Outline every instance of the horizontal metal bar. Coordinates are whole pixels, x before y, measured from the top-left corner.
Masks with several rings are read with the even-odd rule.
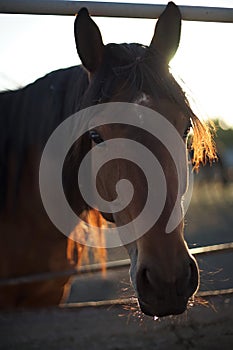
[[[119,305],[124,305],[137,304],[137,298],[122,298],[118,299],[104,300],[96,301],[82,302],[72,303],[68,303],[60,304],[59,307],[62,308],[75,308],[94,307],[108,306]]]
[[[228,288],[230,289],[224,289],[208,291],[200,291],[197,293],[197,297],[208,297],[222,295],[228,295],[233,294],[233,288]]]
[[[12,286],[21,284],[34,283],[50,280],[84,274],[91,273],[101,272],[103,267],[102,264],[97,263],[95,264],[81,266],[77,268],[68,270],[60,271],[47,272],[30,275],[23,276],[10,278],[4,278],[0,279],[0,286]],[[106,262],[106,269],[110,270],[128,267],[130,264],[130,259],[121,260]]]
[[[42,282],[43,281],[61,278],[65,277],[69,277],[77,275],[100,272],[102,269],[102,265],[97,263],[95,264],[81,266],[78,268],[69,270],[52,272],[48,272],[31,275],[9,278],[4,278],[0,279],[0,286],[11,286],[28,283]],[[190,253],[194,255],[201,255],[226,252],[233,250],[233,242],[229,243],[222,244],[203,247],[199,247],[190,249]],[[123,259],[125,260],[112,261],[106,262],[106,269],[110,270],[128,267],[130,264],[130,259]]]
[[[87,7],[92,16],[115,17],[138,18],[157,18],[161,14],[165,7],[165,5],[136,3],[101,2],[87,1],[76,1],[54,0],[0,0],[0,13],[21,14],[61,15],[73,15],[77,14],[81,7]],[[231,8],[203,7],[199,6],[179,6],[184,20],[194,21],[217,22],[233,22],[233,9]]]
[[[84,302],[70,303],[64,303],[59,305],[60,308],[78,308],[93,307],[114,306],[123,305],[138,304],[137,298],[133,297],[131,298],[124,298],[107,300],[95,301]],[[228,295],[233,294],[233,288],[228,288],[230,289],[224,289],[209,291],[201,291],[196,294],[197,297],[208,297],[222,295]]]
[[[219,252],[220,253],[224,251],[224,252],[233,250],[233,242],[229,242],[231,243],[226,243],[214,245],[208,246],[199,247],[190,249],[190,253],[193,255],[210,254]]]

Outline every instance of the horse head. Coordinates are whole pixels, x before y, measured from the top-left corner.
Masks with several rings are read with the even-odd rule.
[[[75,37],[78,54],[89,76],[89,85],[83,100],[83,107],[88,107],[96,104],[109,103],[132,103],[132,109],[128,112],[135,111],[135,119],[139,125],[126,125],[121,121],[115,124],[108,124],[107,113],[97,116],[100,120],[100,125],[91,130],[92,147],[103,147],[107,141],[117,139],[129,139],[142,144],[157,158],[162,168],[166,183],[166,192],[163,209],[160,216],[153,225],[131,242],[125,242],[131,261],[130,275],[142,311],[148,315],[164,316],[174,314],[179,314],[185,311],[189,299],[197,290],[199,283],[199,274],[196,261],[190,254],[183,235],[184,227],[182,200],[187,188],[187,156],[185,152],[187,136],[191,125],[201,125],[189,106],[184,93],[169,71],[169,63],[179,46],[181,26],[181,15],[179,9],[174,3],[170,2],[157,21],[154,34],[149,47],[137,44],[112,44],[104,45],[99,28],[90,17],[86,9],[81,9],[75,21]],[[118,183],[126,179],[133,185],[134,191],[126,206],[122,209],[115,212],[100,210],[104,218],[116,224],[120,228],[138,217],[143,208],[150,192],[154,209],[161,201],[160,189],[158,185],[150,187],[145,175],[140,167],[132,161],[123,157],[116,157],[102,168],[96,179],[96,186],[100,195],[110,204],[120,195],[116,188]],[[167,123],[179,137],[182,142],[184,150],[174,149],[175,162],[166,146],[171,136],[169,130],[163,129],[163,143],[159,137],[155,139],[148,128],[138,129],[145,121],[143,108],[162,115]],[[167,231],[168,224],[172,214],[181,218]],[[153,216],[153,205],[147,214]],[[127,196],[128,192],[123,190],[121,194]],[[131,147],[132,154],[137,150]],[[158,174],[154,173],[152,177],[156,178]],[[155,115],[154,123],[158,122]],[[135,231],[140,230],[135,225]],[[122,145],[122,152],[126,151]]]

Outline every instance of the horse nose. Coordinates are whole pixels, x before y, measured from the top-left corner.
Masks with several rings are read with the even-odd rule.
[[[159,270],[158,265],[154,268],[147,266],[143,266],[138,269],[136,280],[139,304],[141,308],[142,312],[150,316],[157,316],[159,317],[171,315],[175,315],[183,313],[186,309],[189,297],[193,295],[197,289],[199,284],[199,274],[197,265],[195,259],[190,256],[181,270],[181,272],[177,270],[176,273],[166,274]]]

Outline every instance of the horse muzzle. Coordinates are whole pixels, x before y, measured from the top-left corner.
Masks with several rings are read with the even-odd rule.
[[[139,304],[142,312],[147,315],[160,317],[172,315],[177,315],[183,313],[186,309],[189,298],[194,294],[198,287],[199,283],[199,274],[196,262],[192,257],[189,257],[189,262],[185,267],[182,274],[172,278],[170,281],[157,270],[153,271],[147,267],[142,267],[138,269],[136,279],[136,285]]]

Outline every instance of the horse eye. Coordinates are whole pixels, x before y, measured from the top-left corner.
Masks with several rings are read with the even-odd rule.
[[[91,130],[89,134],[90,134],[91,141],[92,139],[94,143],[99,144],[104,142],[104,141],[101,137],[99,133],[95,130]]]

